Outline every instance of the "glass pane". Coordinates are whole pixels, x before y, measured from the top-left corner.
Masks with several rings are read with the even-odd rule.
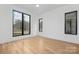
[[[39,24],[39,32],[42,32],[43,30],[43,23],[42,19],[40,19]]]
[[[40,22],[40,32],[42,32],[42,26],[43,22],[41,20]]]
[[[65,33],[67,34],[71,34],[76,35],[77,33],[77,25],[76,27],[77,23],[77,12],[75,10],[74,12],[68,13],[64,16],[66,17],[65,24]]]
[[[14,11],[14,20],[12,21],[14,21],[13,25],[14,29],[13,35],[15,36],[22,35],[22,13],[21,13]]]
[[[29,34],[29,29],[30,31],[29,26],[29,15],[25,15],[24,13],[24,34]]]

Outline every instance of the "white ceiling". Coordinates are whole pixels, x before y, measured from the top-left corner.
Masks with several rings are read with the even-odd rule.
[[[46,12],[54,9],[57,8],[64,6],[66,4],[38,4],[41,6],[37,7],[35,5],[37,4],[18,4],[15,6],[18,6],[22,8],[27,9],[32,12],[36,14],[37,15],[38,15],[42,14]]]

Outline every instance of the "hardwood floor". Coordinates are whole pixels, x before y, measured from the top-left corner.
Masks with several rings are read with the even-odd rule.
[[[71,54],[77,53],[75,54],[79,53],[79,44],[75,44],[62,41],[52,39],[39,36],[35,36],[35,37],[25,39],[17,41],[7,43],[3,44],[0,45],[0,53],[3,54],[61,54],[65,53],[66,55],[66,53]]]

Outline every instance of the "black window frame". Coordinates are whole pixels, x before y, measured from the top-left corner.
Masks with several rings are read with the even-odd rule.
[[[26,13],[15,10],[12,10],[12,25],[14,25],[14,12],[17,12],[22,14],[22,34],[20,35],[14,35],[14,26],[12,26],[12,27],[13,31],[12,29],[13,35],[13,37],[26,35],[30,35],[31,33],[31,15],[30,14],[26,14]],[[25,34],[24,33],[24,15],[28,15],[29,17],[29,33]]]
[[[39,21],[39,32],[43,32],[43,18],[40,18]],[[42,24],[41,23],[42,20]],[[42,29],[41,27],[42,26]]]
[[[76,11],[66,12],[65,15],[65,28],[64,33],[66,34],[77,35],[77,15],[78,11],[76,9]],[[74,13],[75,12],[76,14],[76,33],[74,34],[70,33],[66,33],[66,15],[69,14]]]

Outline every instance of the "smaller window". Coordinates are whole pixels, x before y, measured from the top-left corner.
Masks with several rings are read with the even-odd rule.
[[[39,21],[39,32],[42,32],[43,30],[43,18],[40,18]]]

